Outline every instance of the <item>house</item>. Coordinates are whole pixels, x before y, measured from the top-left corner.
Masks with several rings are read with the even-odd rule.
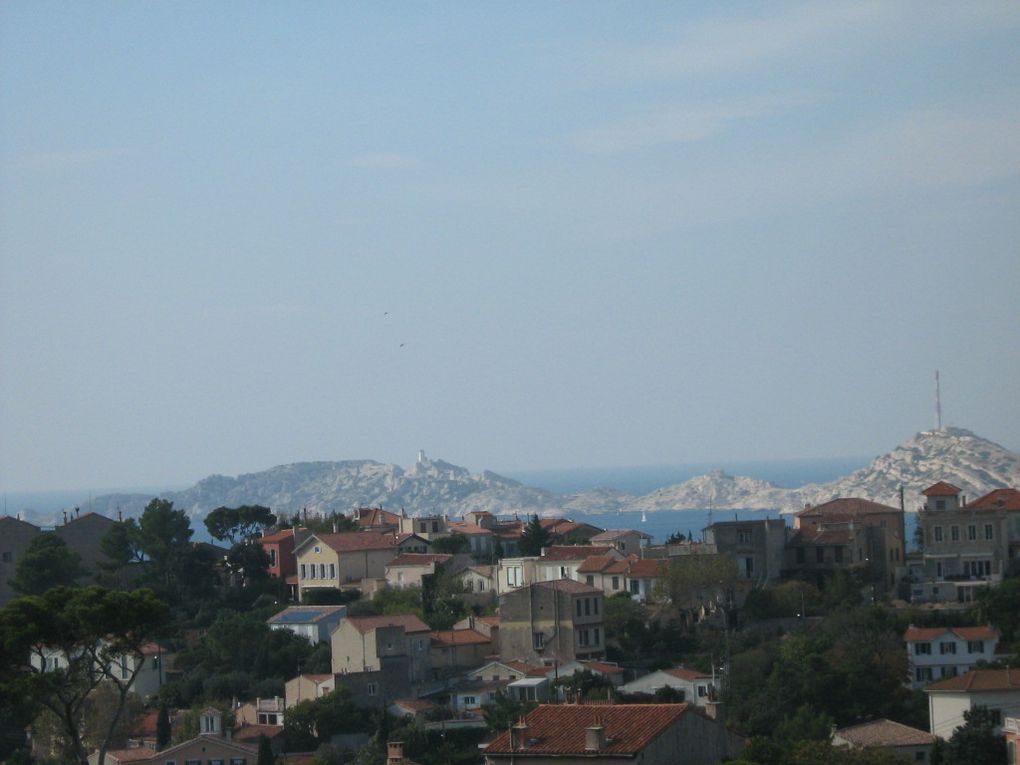
[[[200,713],[199,722],[200,734],[194,738],[167,748],[157,753],[150,749],[128,750],[107,753],[105,760],[106,765],[129,762],[133,765],[225,765],[255,765],[257,758],[257,746],[244,744],[234,741],[227,737],[223,727],[223,713],[214,708],[206,708]],[[98,751],[89,756],[89,765],[98,765]]]
[[[18,562],[28,548],[32,541],[41,531],[39,527],[15,517],[5,515],[0,517],[0,608],[18,595],[9,584],[9,579],[15,576]]]
[[[645,765],[710,765],[737,756],[743,748],[743,740],[727,732],[723,724],[699,713],[687,704],[587,705],[580,704],[543,705],[533,710],[508,731],[501,733],[483,751],[486,765],[554,765],[581,761],[595,765],[630,763]]]
[[[448,554],[436,554],[404,553],[394,558],[386,565],[384,576],[388,586],[396,588],[421,587],[423,578],[434,575],[438,569],[452,561],[455,556]]]
[[[503,594],[500,598],[500,621],[499,636],[500,656],[504,659],[517,659],[533,664],[563,663],[577,659],[602,659],[605,655],[603,620],[603,592],[569,578],[554,581],[540,582]]]
[[[527,677],[544,677],[551,668],[540,665],[530,665],[515,660],[505,661],[495,660],[468,672],[468,677],[478,680],[487,680],[495,682],[510,682]]]
[[[578,578],[587,584],[602,590],[606,595],[610,595],[627,591],[627,573],[631,562],[630,558],[620,559],[610,555],[593,555],[582,562],[577,569]]]
[[[398,520],[398,531],[405,533],[413,533],[424,539],[431,541],[435,539],[444,537],[450,534],[448,518],[444,515],[432,514],[434,515],[408,516],[402,510]]]
[[[656,692],[663,688],[672,688],[680,694],[680,700],[704,708],[714,697],[715,690],[712,675],[680,666],[652,672],[620,686],[620,692],[630,695],[641,695],[654,696]]]
[[[494,645],[498,645],[498,634],[500,623],[500,619],[499,615],[476,616],[471,615],[460,620],[453,625],[453,629],[457,630],[466,629],[476,630],[482,634],[487,636],[493,641]]]
[[[63,540],[69,549],[80,556],[82,568],[88,573],[78,580],[82,585],[92,583],[92,578],[99,569],[99,564],[109,562],[109,558],[103,553],[101,545],[103,537],[117,523],[113,519],[94,512],[79,513],[78,507],[74,509],[73,516],[66,518],[63,524],[55,527],[52,533]]]
[[[646,533],[629,529],[612,529],[601,532],[590,539],[592,545],[598,546],[609,545],[625,555],[635,554],[640,555],[641,548],[652,540],[652,536]]]
[[[925,504],[919,511],[918,519],[923,539],[922,566],[911,586],[911,599],[915,601],[944,601],[971,602],[980,589],[999,582],[1008,573],[1020,573],[1020,491],[1011,488],[997,489],[968,504],[960,488],[941,480],[924,490]]]
[[[525,557],[503,557],[496,564],[496,583],[497,596],[502,594],[538,581],[536,570],[536,566],[539,559],[536,555]]]
[[[643,602],[653,599],[660,585],[666,577],[670,563],[668,559],[641,559],[629,561],[625,577],[627,590],[633,599]]]
[[[336,680],[338,676],[331,673],[325,674],[303,674],[290,679],[285,684],[285,706],[289,708],[303,701],[312,700],[319,698],[335,690],[337,685]]]
[[[433,670],[445,675],[462,672],[466,668],[473,668],[485,664],[487,658],[493,653],[494,647],[491,636],[471,628],[438,631],[430,633],[430,659]]]
[[[291,606],[281,611],[268,619],[267,623],[271,629],[285,629],[307,638],[312,643],[328,643],[332,632],[346,615],[347,607],[343,605],[332,606],[324,605],[322,606]]]
[[[383,531],[396,532],[400,530],[401,515],[385,510],[381,507],[358,507],[352,515],[352,519],[359,529],[367,531]]]
[[[488,606],[495,602],[497,594],[496,587],[497,567],[493,565],[474,565],[469,565],[460,572],[454,575],[461,585],[464,591],[460,596],[468,606]]]
[[[510,682],[506,685],[505,694],[514,700],[521,702],[542,702],[549,701],[553,694],[551,679],[548,673],[543,675],[530,675]]]
[[[295,576],[297,572],[297,565],[294,553],[296,545],[302,541],[309,532],[302,528],[290,528],[278,531],[272,534],[262,536],[259,541],[269,559],[267,571],[270,577],[286,581],[288,577]]]
[[[283,726],[286,706],[286,700],[282,697],[273,697],[271,698],[258,698],[253,702],[248,702],[241,705],[234,710],[235,726]]]
[[[104,648],[96,653],[95,658],[104,660],[95,662],[97,672],[102,670],[103,662],[109,662],[102,674],[108,678],[122,682],[131,679],[128,689],[144,700],[157,694],[165,683],[175,655],[156,642],[149,642],[140,646],[139,653],[130,653],[119,655],[109,655]],[[69,658],[62,649],[45,647],[40,647],[30,655],[30,664],[38,671],[50,671],[58,669],[66,669],[69,665]],[[84,652],[71,657],[78,660],[85,657]]]
[[[345,675],[342,683],[350,688],[357,702],[357,689],[354,684],[364,681],[366,695],[392,699],[411,696],[413,689],[430,678],[431,672],[429,627],[415,615],[349,617],[343,620],[331,637],[332,672]],[[376,673],[376,677],[366,679],[354,677],[359,673]]]
[[[730,555],[737,562],[738,578],[759,585],[772,585],[779,582],[784,567],[788,530],[784,518],[771,519],[718,522],[710,525],[704,529],[704,538],[706,543],[715,547],[717,552]]]
[[[986,706],[1000,726],[1006,714],[1020,708],[1020,669],[1002,669],[998,670],[973,670],[962,675],[933,683],[924,689],[928,696],[929,706],[930,732],[942,739],[949,739],[955,730],[965,724],[963,713],[977,706]]]
[[[468,539],[470,552],[476,559],[511,556],[518,555],[519,543],[524,524],[518,519],[501,520],[487,511],[472,511],[465,514],[462,521],[449,521],[448,528],[451,533],[464,535]]]
[[[614,687],[619,687],[624,683],[625,670],[613,662],[601,661],[577,660],[554,668],[553,672],[556,678],[560,679],[584,672],[588,672],[607,681]]]
[[[1006,717],[1003,723],[1003,730],[1006,738],[1007,750],[1007,765],[1020,765],[1020,718],[1016,717]]]
[[[554,545],[544,548],[541,555],[535,562],[535,569],[536,581],[552,581],[560,579],[582,580],[578,573],[579,568],[589,558],[593,556],[602,556],[620,559],[627,557],[611,546],[577,545]]]
[[[877,749],[886,751],[906,763],[930,763],[935,739],[932,734],[888,719],[880,719],[835,730],[831,739],[834,746],[846,747],[854,749]]]
[[[346,586],[356,586],[363,579],[382,578],[387,564],[400,554],[407,552],[427,552],[427,542],[414,535],[406,535],[375,531],[309,534],[294,550],[297,560],[299,593],[302,598],[304,593],[312,589],[339,589]]]
[[[470,680],[456,686],[450,693],[450,707],[461,717],[476,715],[481,716],[481,707],[493,703],[500,695],[505,693],[507,682],[476,680]]]
[[[904,635],[907,651],[911,685],[914,689],[921,688],[933,681],[957,676],[969,672],[978,661],[994,661],[1000,633],[990,626],[921,628],[911,625]]]
[[[863,574],[867,583],[879,594],[895,589],[897,584],[906,574],[906,556],[904,514],[902,509],[858,498],[838,498],[817,506],[809,506],[794,515],[794,532],[788,543],[784,576],[803,578],[820,586],[837,570],[856,570]]]
[[[587,523],[575,521],[569,518],[541,518],[539,522],[541,526],[549,532],[552,540],[558,544],[577,544],[592,541],[594,537],[604,532],[604,530]]]

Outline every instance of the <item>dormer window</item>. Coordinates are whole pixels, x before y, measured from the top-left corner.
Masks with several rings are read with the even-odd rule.
[[[320,546],[316,545],[313,549],[314,553],[319,553],[322,551],[321,550]]]

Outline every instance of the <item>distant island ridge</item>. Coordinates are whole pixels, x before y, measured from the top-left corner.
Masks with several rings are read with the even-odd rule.
[[[360,506],[381,506],[411,515],[444,514],[456,517],[472,511],[486,511],[499,515],[592,515],[690,510],[790,512],[837,497],[858,496],[898,506],[902,486],[905,510],[916,510],[922,489],[940,480],[950,480],[973,498],[995,488],[1020,485],[1020,455],[958,427],[923,432],[857,470],[831,480],[811,480],[806,472],[842,469],[837,460],[815,460],[742,463],[765,476],[771,464],[777,475],[786,470],[785,487],[776,480],[715,470],[683,479],[682,468],[627,468],[616,470],[522,471],[516,475],[551,487],[558,476],[560,492],[488,471],[473,474],[465,468],[420,454],[409,468],[368,460],[294,463],[236,477],[213,475],[188,488],[158,492],[126,492],[79,498],[55,508],[12,507],[12,495],[6,495],[7,513],[40,524],[60,523],[60,511],[74,505],[110,516],[137,516],[154,496],[162,496],[197,520],[216,507],[259,503],[279,512],[346,513]],[[629,474],[636,491],[631,493],[609,484]],[[794,486],[798,468],[810,482]],[[570,482],[585,488],[570,492]]]

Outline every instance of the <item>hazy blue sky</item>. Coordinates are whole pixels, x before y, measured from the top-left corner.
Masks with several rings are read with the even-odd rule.
[[[278,2],[50,3],[33,0],[0,4],[0,488],[8,490],[192,482],[208,474],[247,472],[297,460],[370,458],[410,465],[418,448],[473,469],[516,469],[878,454],[933,424],[933,371],[942,369],[945,420],[1017,449],[1020,435],[1020,4],[945,2],[742,4],[644,2]]]

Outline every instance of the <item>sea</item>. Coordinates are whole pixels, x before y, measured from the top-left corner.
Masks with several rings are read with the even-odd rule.
[[[839,458],[733,462],[651,466],[494,471],[526,484],[561,494],[570,494],[588,489],[609,488],[638,496],[720,469],[731,475],[742,475],[769,481],[784,488],[795,488],[810,483],[828,482],[847,475],[867,465],[872,457],[845,457]],[[652,535],[652,543],[661,543],[673,533],[680,533],[689,538],[700,539],[704,528],[713,522],[779,517],[776,512],[703,509],[652,512],[643,517],[639,511],[605,514],[572,514],[573,519],[604,528],[634,528]],[[88,509],[90,497],[113,493],[150,493],[156,496],[163,492],[188,488],[184,486],[147,486],[31,492],[10,492],[2,494],[0,513],[14,515],[27,509],[42,514],[52,514],[78,507],[84,512]],[[915,514],[907,513],[907,539],[911,541]],[[195,539],[206,539],[208,535],[202,524],[195,524]]]

